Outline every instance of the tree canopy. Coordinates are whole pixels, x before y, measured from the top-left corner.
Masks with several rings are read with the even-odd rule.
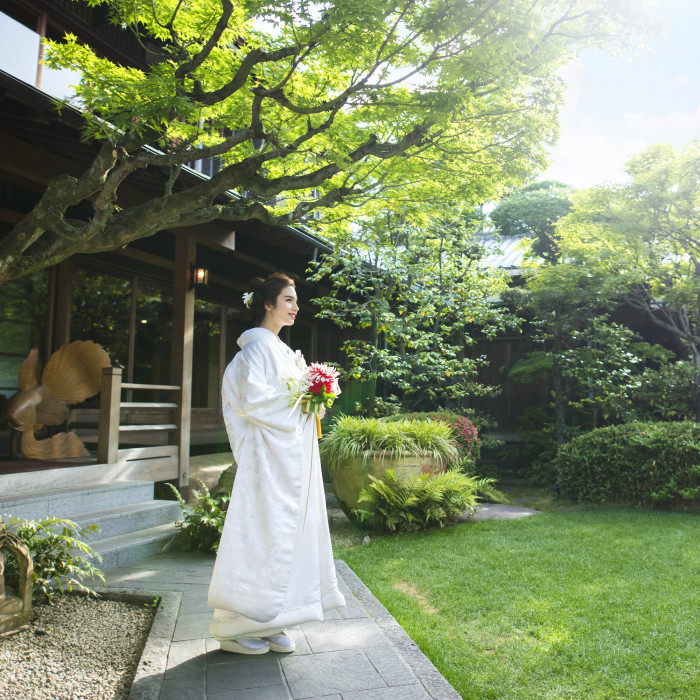
[[[558,220],[571,211],[571,197],[573,188],[559,181],[543,181],[530,184],[510,194],[500,201],[490,214],[490,218],[503,235],[529,237],[533,239],[532,250],[535,254],[549,261],[554,261],[558,254],[555,238],[555,226]]]
[[[518,325],[513,316],[494,302],[507,288],[507,274],[500,270],[486,267],[481,262],[484,252],[480,240],[481,226],[475,221],[469,222],[465,212],[434,208],[426,221],[416,214],[399,216],[389,211],[363,222],[354,238],[344,240],[333,255],[328,255],[316,266],[314,280],[330,280],[332,287],[326,296],[315,301],[322,309],[316,316],[330,319],[340,327],[353,329],[342,348],[348,359],[344,378],[366,381],[382,380],[387,391],[399,398],[404,408],[410,410],[473,405],[477,398],[496,394],[497,388],[483,385],[477,379],[479,367],[487,363],[487,359],[472,352],[477,337],[493,337],[499,332]],[[370,411],[374,397],[370,395]]]
[[[546,148],[556,137],[556,115],[563,85],[555,69],[585,46],[634,41],[643,18],[637,0],[339,0],[313,3],[295,0],[75,0],[108,7],[114,23],[136,34],[149,58],[143,67],[118,66],[69,34],[62,42],[48,42],[47,64],[80,73],[75,102],[84,113],[84,137],[102,145],[82,176],[62,175],[50,182],[37,206],[0,242],[0,283],[55,263],[75,253],[111,250],[137,238],[219,219],[237,221],[252,219],[284,225],[305,221],[314,208],[336,208],[334,222],[372,198],[461,198],[473,203],[489,199],[499,187],[515,184],[544,163]],[[165,184],[160,194],[131,205],[120,196],[120,187],[137,173],[154,169]],[[188,161],[216,157],[221,168],[209,179],[184,181],[180,170]],[[88,202],[91,214],[81,219],[71,218],[70,207]]]
[[[601,279],[599,294],[625,302],[642,313],[676,340],[681,351],[695,365],[694,390],[697,414],[700,418],[700,142],[695,141],[682,150],[658,143],[631,159],[625,167],[630,178],[625,184],[600,186],[575,194],[573,211],[560,221],[559,244],[562,254],[567,260]]]

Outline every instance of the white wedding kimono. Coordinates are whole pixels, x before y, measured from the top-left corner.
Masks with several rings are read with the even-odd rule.
[[[346,603],[338,588],[332,554],[314,417],[289,404],[291,395],[285,380],[300,378],[306,365],[300,353],[294,353],[272,332],[263,328],[254,328],[243,333],[237,341],[241,349],[224,372],[222,395],[223,414],[237,469],[233,490],[209,590],[208,604],[216,609],[211,628],[212,634],[220,639],[267,636],[289,626],[324,618],[323,611],[343,607]]]

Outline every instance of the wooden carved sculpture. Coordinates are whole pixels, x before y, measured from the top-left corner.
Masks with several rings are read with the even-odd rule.
[[[71,431],[59,433],[49,439],[37,440],[33,434],[44,425],[59,425],[65,421],[69,413],[68,404],[79,403],[99,392],[101,384],[102,368],[111,365],[109,357],[101,346],[91,341],[76,341],[62,346],[53,354],[46,365],[39,382],[38,375],[38,352],[36,348],[31,350],[19,371],[19,391],[9,399],[6,409],[6,420],[10,426],[21,433],[21,451],[27,459],[53,459],[89,456],[85,446],[75,432]]]

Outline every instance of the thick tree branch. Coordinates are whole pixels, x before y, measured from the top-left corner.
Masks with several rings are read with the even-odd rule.
[[[700,335],[698,335],[688,326],[687,330],[683,329],[682,324],[677,322],[677,319],[670,317],[668,321],[664,321],[657,312],[661,310],[661,307],[656,307],[647,301],[636,296],[630,296],[626,298],[632,306],[641,311],[655,324],[669,332],[670,334],[679,339],[688,342],[697,347],[700,347]],[[667,311],[666,315],[669,317]]]
[[[218,43],[221,37],[227,28],[233,12],[233,5],[231,0],[221,0],[222,7],[222,11],[214,29],[206,42],[202,48],[191,60],[181,63],[175,71],[175,78],[181,85],[187,75],[194,72],[202,66]],[[172,27],[172,19],[169,25]]]
[[[156,153],[145,151],[141,151],[132,158],[136,168],[143,168],[149,166],[169,167],[170,166],[181,165],[188,162],[220,156],[230,151],[237,146],[257,136],[253,129],[249,128],[237,132],[230,137],[217,144],[201,148],[189,148],[181,150],[176,150],[169,153]]]
[[[295,46],[290,46],[270,52],[265,52],[257,48],[250,51],[242,61],[233,79],[227,84],[216,90],[208,92],[202,91],[201,86],[195,85],[191,95],[193,99],[203,105],[211,106],[222,102],[242,88],[245,84],[254,67],[259,64],[280,62],[299,53],[302,48]]]

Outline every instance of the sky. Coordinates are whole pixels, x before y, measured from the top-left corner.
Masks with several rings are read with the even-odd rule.
[[[557,179],[579,188],[589,187],[606,182],[622,182],[625,177],[623,166],[630,157],[655,143],[665,142],[679,149],[700,135],[700,0],[659,0],[658,13],[664,20],[665,27],[659,26],[650,41],[650,50],[637,57],[613,57],[600,50],[587,51],[573,63],[564,68],[562,74],[567,83],[566,104],[561,113],[561,136],[550,157],[551,167],[538,179]]]

